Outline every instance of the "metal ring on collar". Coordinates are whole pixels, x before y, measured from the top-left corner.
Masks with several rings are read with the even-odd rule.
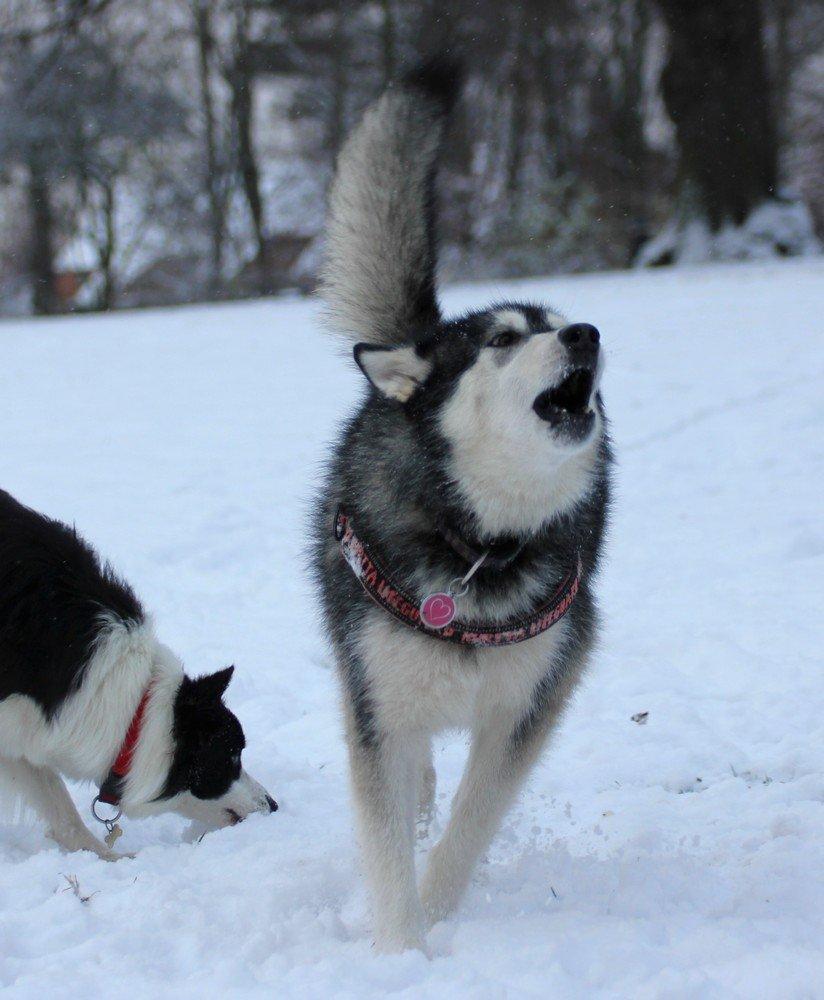
[[[111,806],[116,809],[116,813],[113,817],[107,818],[100,816],[97,811],[97,805],[102,801],[99,795],[93,799],[91,806],[91,811],[95,819],[105,825],[109,830],[118,821],[122,814],[122,809],[118,806]],[[108,805],[112,805],[109,803],[102,803]]]

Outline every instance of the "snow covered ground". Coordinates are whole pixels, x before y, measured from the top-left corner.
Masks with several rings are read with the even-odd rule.
[[[312,607],[302,556],[307,503],[335,423],[361,392],[357,376],[317,329],[314,307],[302,302],[269,302],[0,325],[0,483],[25,502],[78,525],[132,582],[156,616],[159,631],[195,673],[237,663],[229,698],[247,732],[246,765],[277,797],[281,810],[189,844],[176,817],[126,823],[120,846],[139,855],[114,865],[58,851],[33,822],[0,825],[0,982],[9,997],[381,997],[724,998],[824,997],[824,674],[822,670],[824,265],[807,261],[590,276],[451,289],[449,307],[484,303],[491,296],[537,296],[599,326],[610,358],[604,386],[619,460],[610,542],[600,590],[606,623],[603,645],[573,708],[490,852],[457,916],[430,934],[432,955],[375,956],[352,830],[335,681]],[[464,760],[465,742],[458,736],[438,740],[440,822]],[[72,789],[85,815],[92,792]],[[65,878],[76,875],[84,903]]]

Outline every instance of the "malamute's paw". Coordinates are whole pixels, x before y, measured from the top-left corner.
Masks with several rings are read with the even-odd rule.
[[[374,946],[376,951],[386,954],[399,953],[411,950],[421,951],[428,956],[426,945],[426,927],[424,914],[417,900],[412,906],[411,902],[405,912],[400,912],[390,915],[390,919],[378,920],[376,924]]]
[[[412,932],[410,933],[388,933],[376,934],[373,944],[376,951],[381,954],[397,954],[407,951],[416,950],[422,952],[427,958],[431,957],[427,949],[425,937],[422,933]]]

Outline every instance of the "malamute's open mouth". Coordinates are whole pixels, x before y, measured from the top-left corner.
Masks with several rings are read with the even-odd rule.
[[[533,403],[533,408],[540,419],[544,420],[554,428],[563,431],[566,436],[579,440],[586,437],[594,426],[595,415],[590,405],[594,383],[594,372],[591,368],[577,367],[570,371],[559,384],[540,393]]]
[[[575,368],[558,386],[548,390],[550,404],[570,414],[582,414],[588,409],[594,380],[592,371],[584,368]]]

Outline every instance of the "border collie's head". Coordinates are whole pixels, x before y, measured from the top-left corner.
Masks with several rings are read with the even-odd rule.
[[[430,453],[444,452],[445,478],[455,485],[460,501],[474,513],[481,536],[532,533],[553,516],[568,510],[588,492],[593,480],[604,430],[604,417],[598,388],[603,366],[598,329],[586,323],[568,323],[561,315],[536,305],[507,303],[440,324],[435,332],[408,346],[390,347],[358,343],[354,359],[377,391],[400,405],[422,431],[421,438]]]
[[[269,813],[277,810],[277,804],[261,785],[243,770],[241,757],[245,746],[243,730],[237,718],[225,705],[223,697],[235,667],[229,667],[215,673],[194,679],[184,676],[173,705],[172,757],[164,787],[157,801],[165,807],[213,828],[231,825],[240,821],[253,812]]]

